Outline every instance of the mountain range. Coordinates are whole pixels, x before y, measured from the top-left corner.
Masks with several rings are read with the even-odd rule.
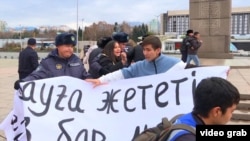
[[[37,28],[38,28],[40,27],[28,26],[21,26],[23,27],[17,26],[19,27],[10,27],[8,28],[16,31],[21,31],[26,30],[27,31],[31,31]],[[129,25],[133,27],[133,26],[137,26],[143,24],[142,22],[128,22]]]

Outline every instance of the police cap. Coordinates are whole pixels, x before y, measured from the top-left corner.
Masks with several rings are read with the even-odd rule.
[[[76,40],[76,36],[74,34],[70,33],[62,33],[58,35],[57,35],[55,39],[55,44],[56,46],[63,45],[71,45],[75,46],[77,42]]]
[[[124,43],[128,42],[129,38],[128,34],[124,32],[119,32],[117,33],[116,33],[112,36],[113,40],[114,40],[120,43]]]

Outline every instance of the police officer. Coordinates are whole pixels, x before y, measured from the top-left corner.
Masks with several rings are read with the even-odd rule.
[[[36,47],[36,39],[32,38],[29,38],[27,43],[28,45],[24,50],[19,53],[19,63],[18,67],[19,79],[23,79],[24,78],[34,71],[38,66],[39,65],[37,52],[34,50]]]
[[[15,90],[20,88],[19,82],[35,80],[48,78],[62,76],[71,76],[76,78],[83,79],[90,78],[91,76],[86,71],[83,64],[80,59],[80,58],[73,54],[73,49],[77,42],[76,39],[75,35],[70,33],[63,33],[56,36],[55,41],[56,49],[50,52],[48,56],[40,62],[40,64],[37,69],[30,74],[30,75],[23,79],[19,80],[15,82],[14,86]]]

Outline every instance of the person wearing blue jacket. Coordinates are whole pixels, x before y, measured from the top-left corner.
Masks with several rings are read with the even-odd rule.
[[[87,73],[82,62],[79,57],[78,57],[73,53],[73,49],[76,44],[76,38],[74,34],[68,33],[64,33],[57,35],[57,36],[55,40],[55,44],[57,48],[51,51],[48,56],[44,59],[42,59],[37,69],[31,73],[31,74],[24,78],[15,82],[14,86],[15,90],[20,88],[19,82],[23,82],[42,79],[55,77],[62,76],[70,76],[81,79],[91,78],[91,75]]]
[[[206,78],[201,81],[198,85],[195,91],[194,98],[194,104],[193,111],[182,116],[178,118],[174,124],[187,124],[195,129],[197,125],[224,125],[231,119],[233,112],[238,104],[239,104],[240,96],[239,92],[235,86],[225,79],[218,77],[209,77],[211,78]],[[170,137],[167,141],[195,141],[197,136],[185,130],[181,129],[172,131]]]
[[[154,35],[150,35],[143,40],[142,45],[143,49],[143,53],[145,57],[145,59],[132,64],[128,67],[124,68],[121,69],[103,76],[97,79],[87,79],[85,80],[94,84],[94,86],[95,86],[115,80],[132,78],[151,75],[158,74],[166,72],[170,70],[181,70],[185,68],[186,64],[179,59],[177,58],[164,55],[161,52],[162,45],[160,39]]]

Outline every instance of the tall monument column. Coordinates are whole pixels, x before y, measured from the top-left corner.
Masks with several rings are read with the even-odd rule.
[[[230,52],[229,45],[230,47],[231,29],[231,15],[232,1],[230,0],[190,0],[189,12],[190,22],[190,28],[194,30],[194,31],[198,31],[201,35],[201,39],[203,40],[203,43],[201,47],[198,51],[198,56],[202,58],[210,58],[225,59],[229,59],[233,58],[233,56]]]

